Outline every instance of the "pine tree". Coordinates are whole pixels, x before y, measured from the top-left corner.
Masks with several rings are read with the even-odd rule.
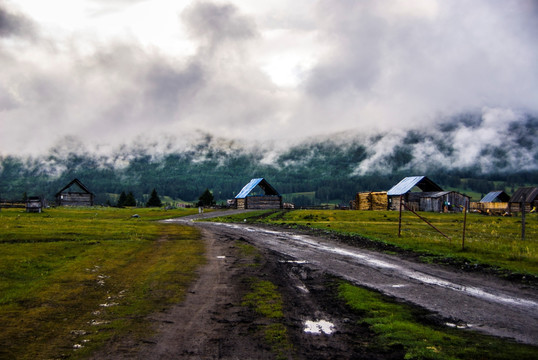
[[[119,198],[117,203],[117,207],[123,207],[125,206],[126,198],[127,197],[124,191],[122,191]]]
[[[214,197],[213,196],[209,189],[206,189],[203,194],[199,197],[198,206],[211,206],[215,205]]]
[[[125,201],[124,206],[135,206],[137,205],[136,200],[132,192],[129,192],[126,197]]]
[[[154,188],[151,194],[149,199],[146,204],[146,207],[161,207],[162,205],[162,203],[157,193],[155,188]]]

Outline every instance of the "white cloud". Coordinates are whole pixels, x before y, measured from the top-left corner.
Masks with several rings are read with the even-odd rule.
[[[253,143],[298,141],[306,137],[339,132],[375,133],[431,128],[450,115],[490,108],[491,120],[485,115],[481,141],[492,141],[510,113],[538,112],[538,42],[538,6],[533,1],[392,1],[300,0],[290,7],[288,1],[254,2],[249,0],[225,1],[183,1],[19,0],[0,2],[0,12],[10,15],[0,32],[0,98],[0,154],[41,153],[66,136],[77,136],[89,144],[128,143],[143,136],[193,136],[198,130]],[[461,138],[477,134],[467,134],[461,129]]]

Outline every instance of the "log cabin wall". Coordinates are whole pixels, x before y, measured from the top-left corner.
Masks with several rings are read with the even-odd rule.
[[[61,193],[58,197],[58,205],[63,206],[93,206],[93,194],[77,193]]]
[[[282,209],[282,196],[249,196],[244,199],[246,203],[245,206],[246,209]],[[239,200],[243,200],[238,198],[238,209],[239,207]]]

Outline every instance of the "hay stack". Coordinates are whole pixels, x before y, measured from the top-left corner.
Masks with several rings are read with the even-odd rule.
[[[371,195],[371,209],[374,210],[380,211],[387,210],[388,208],[388,199],[387,192],[372,192]]]
[[[371,206],[370,193],[368,192],[364,192],[362,193],[357,193],[356,198],[356,202],[357,210],[371,210]]]
[[[356,194],[355,203],[355,209],[360,210],[387,210],[388,206],[388,201],[387,192],[364,192]]]

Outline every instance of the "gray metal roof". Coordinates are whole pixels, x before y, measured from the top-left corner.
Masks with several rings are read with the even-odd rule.
[[[529,203],[537,200],[538,198],[538,187],[525,187],[523,188],[519,188],[512,196],[509,201],[511,203],[517,203],[522,202]]]
[[[503,191],[492,191],[485,195],[479,202],[483,203],[488,202],[494,202],[497,200],[502,202],[504,200],[500,199],[496,199],[501,195],[503,195],[500,197],[508,197],[508,195]]]
[[[413,187],[417,186],[423,191],[427,191],[431,192],[438,191],[442,191],[442,189],[436,184],[425,176],[413,176],[411,177],[407,177],[403,179],[397,184],[390,189],[387,193],[388,196],[402,195],[410,191]]]
[[[257,186],[259,185],[267,196],[268,195],[278,196],[280,194],[263,178],[256,178],[251,180],[250,181],[250,182],[243,187],[241,191],[237,194],[235,198],[237,199],[241,199],[247,197],[252,190]]]

